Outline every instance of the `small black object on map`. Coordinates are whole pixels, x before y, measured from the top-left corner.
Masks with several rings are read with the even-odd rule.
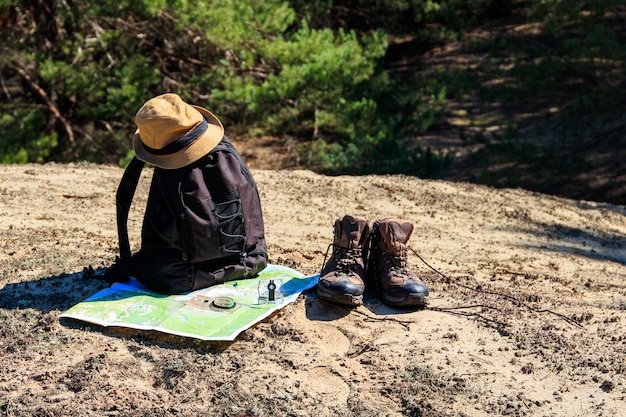
[[[272,302],[275,301],[275,291],[277,287],[274,281],[275,280],[270,280],[268,284],[268,301]]]

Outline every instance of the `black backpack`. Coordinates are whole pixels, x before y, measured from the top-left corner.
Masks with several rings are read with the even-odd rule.
[[[155,167],[142,226],[141,247],[137,253],[131,255],[127,229],[128,214],[144,163],[135,157],[126,168],[116,194],[118,231],[120,256],[115,265],[106,271],[105,279],[110,282],[126,280],[129,276],[133,276],[149,288],[162,293],[174,294],[187,292],[228,281],[255,277],[267,264],[268,259],[260,197],[256,184],[247,166],[229,141],[225,138],[208,154],[188,167],[172,170]]]

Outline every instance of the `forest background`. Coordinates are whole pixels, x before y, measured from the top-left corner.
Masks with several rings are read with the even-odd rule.
[[[176,92],[189,102],[209,108],[223,120],[229,137],[253,157],[263,146],[278,150],[265,159],[275,160],[273,168],[304,168],[327,174],[397,174],[468,181],[500,187],[519,187],[574,198],[626,204],[626,133],[626,72],[626,6],[622,0],[263,0],[171,1],[159,0],[0,0],[0,163],[89,161],[125,165],[131,156],[130,139],[135,129],[133,116],[146,99],[165,92]]]

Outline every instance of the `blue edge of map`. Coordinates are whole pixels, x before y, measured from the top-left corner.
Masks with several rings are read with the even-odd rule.
[[[241,332],[297,299],[300,293],[315,286],[320,275],[305,276],[296,270],[284,266],[268,265],[256,278],[233,281],[180,295],[164,295],[150,291],[134,279],[124,283],[115,283],[110,287],[102,290],[72,307],[60,316],[103,326],[115,326],[146,330],[151,330],[175,335],[213,341],[233,341]],[[268,286],[270,282],[275,287],[273,300],[268,295]]]

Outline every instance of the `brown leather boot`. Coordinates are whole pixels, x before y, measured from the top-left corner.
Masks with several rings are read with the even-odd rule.
[[[413,224],[406,220],[388,218],[374,222],[370,236],[368,259],[368,281],[375,284],[379,296],[384,303],[391,306],[408,307],[425,307],[428,303],[429,291],[425,284],[412,272],[407,263],[407,242],[413,230]]]
[[[362,249],[367,239],[369,228],[367,220],[361,217],[347,215],[340,219],[336,219],[334,227],[334,236],[332,256],[322,269],[317,290],[318,297],[323,300],[335,303],[353,306],[362,304],[364,291],[365,267]]]

